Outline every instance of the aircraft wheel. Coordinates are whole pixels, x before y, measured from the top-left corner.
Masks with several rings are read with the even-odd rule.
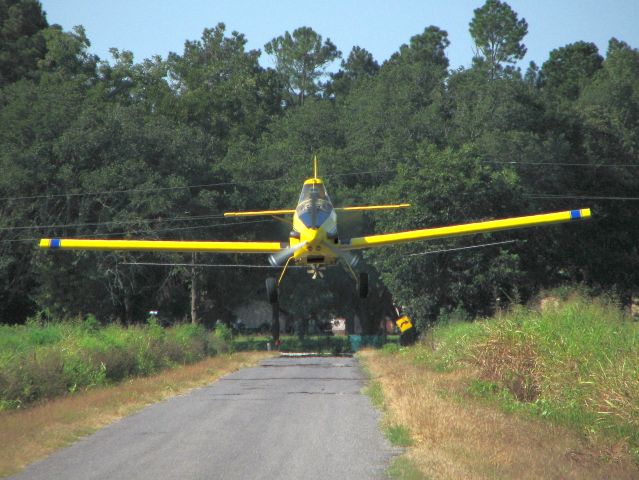
[[[277,283],[275,278],[270,277],[266,279],[266,289],[268,302],[272,304],[278,303],[278,294]]]
[[[368,274],[365,272],[361,272],[359,275],[359,297],[362,298],[366,298],[368,294],[369,288],[368,279],[369,281]]]

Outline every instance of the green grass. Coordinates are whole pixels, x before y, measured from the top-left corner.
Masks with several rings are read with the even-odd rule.
[[[425,478],[419,469],[405,456],[399,456],[393,460],[388,470],[388,474],[391,479],[402,480],[425,480]]]
[[[164,329],[152,320],[147,325],[126,327],[115,325],[100,328],[92,316],[86,319],[68,322],[41,324],[32,321],[23,326],[0,326],[0,410],[18,408],[34,402],[101,385],[112,383],[134,376],[147,376],[169,367],[181,364],[189,364],[220,352],[226,352],[231,349],[222,331],[208,332],[203,327],[187,324]]]
[[[390,441],[392,445],[400,447],[407,447],[412,446],[413,442],[411,437],[408,428],[402,425],[388,425],[384,430],[386,438]]]
[[[408,356],[416,363],[437,371],[445,371],[471,365],[480,375],[468,385],[468,393],[474,397],[496,402],[505,410],[524,412],[579,429],[586,434],[602,433],[617,438],[627,439],[635,454],[639,456],[639,324],[629,320],[615,304],[605,299],[591,299],[577,295],[569,296],[556,308],[541,313],[520,308],[492,319],[468,323],[454,323],[435,327],[419,346],[409,349],[401,349],[395,354]]]
[[[365,390],[365,392],[369,397],[374,406],[379,409],[383,409],[384,405],[384,398],[381,385],[379,382],[373,381],[371,380],[369,384]]]

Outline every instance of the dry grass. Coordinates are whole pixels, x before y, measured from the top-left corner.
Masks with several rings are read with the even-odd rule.
[[[447,373],[439,373],[417,366],[397,355],[385,355],[379,352],[369,351],[362,353],[362,358],[375,380],[381,384],[384,397],[387,423],[407,425],[410,430],[415,444],[406,453],[410,462],[420,470],[425,478],[458,479],[516,478],[521,479],[639,479],[639,469],[628,454],[624,441],[615,444],[600,438],[587,440],[574,431],[539,420],[501,412],[498,408],[469,397],[466,393],[468,382],[479,373],[462,369]]]
[[[221,355],[188,366],[175,368],[150,377],[132,379],[115,386],[91,390],[40,404],[23,410],[0,412],[0,476],[6,476],[16,472],[33,462],[116,420],[133,413],[148,405],[185,392],[193,388],[205,385],[222,376],[244,367],[253,365],[272,354],[264,352],[248,352],[225,356]]]
[[[516,399],[522,402],[533,402],[539,398],[543,376],[543,369],[538,365],[539,356],[534,347],[534,343],[525,339],[514,342],[510,339],[505,339],[500,336],[495,336],[476,344],[471,350],[470,356],[473,362],[480,370],[482,380],[497,381],[511,392]]]

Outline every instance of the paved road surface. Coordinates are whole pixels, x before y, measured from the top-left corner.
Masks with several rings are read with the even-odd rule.
[[[30,466],[15,479],[258,479],[360,479],[383,478],[392,457],[395,453],[378,429],[379,414],[361,392],[364,379],[355,359],[344,357],[322,358],[310,357],[268,359],[258,367],[241,370],[205,387],[149,407],[137,414],[117,422],[80,441],[74,445]]]

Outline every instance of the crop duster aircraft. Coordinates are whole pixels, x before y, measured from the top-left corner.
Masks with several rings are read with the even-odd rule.
[[[368,211],[409,207],[410,204],[334,207],[318,174],[316,158],[314,158],[314,176],[304,181],[298,203],[295,209],[231,212],[224,213],[226,217],[275,216],[292,215],[292,231],[287,242],[273,241],[192,241],[73,239],[57,238],[40,239],[40,248],[55,250],[98,250],[239,253],[270,254],[269,259],[271,264],[282,268],[279,278],[267,278],[266,285],[268,299],[271,304],[278,303],[278,288],[290,264],[306,266],[314,279],[320,277],[325,267],[341,261],[357,283],[360,297],[367,297],[369,279],[365,273],[355,274],[358,257],[353,252],[359,250],[417,241],[459,236],[573,221],[590,218],[591,213],[589,208],[447,226],[373,235],[351,238],[340,238],[337,227],[337,213],[352,211]]]

